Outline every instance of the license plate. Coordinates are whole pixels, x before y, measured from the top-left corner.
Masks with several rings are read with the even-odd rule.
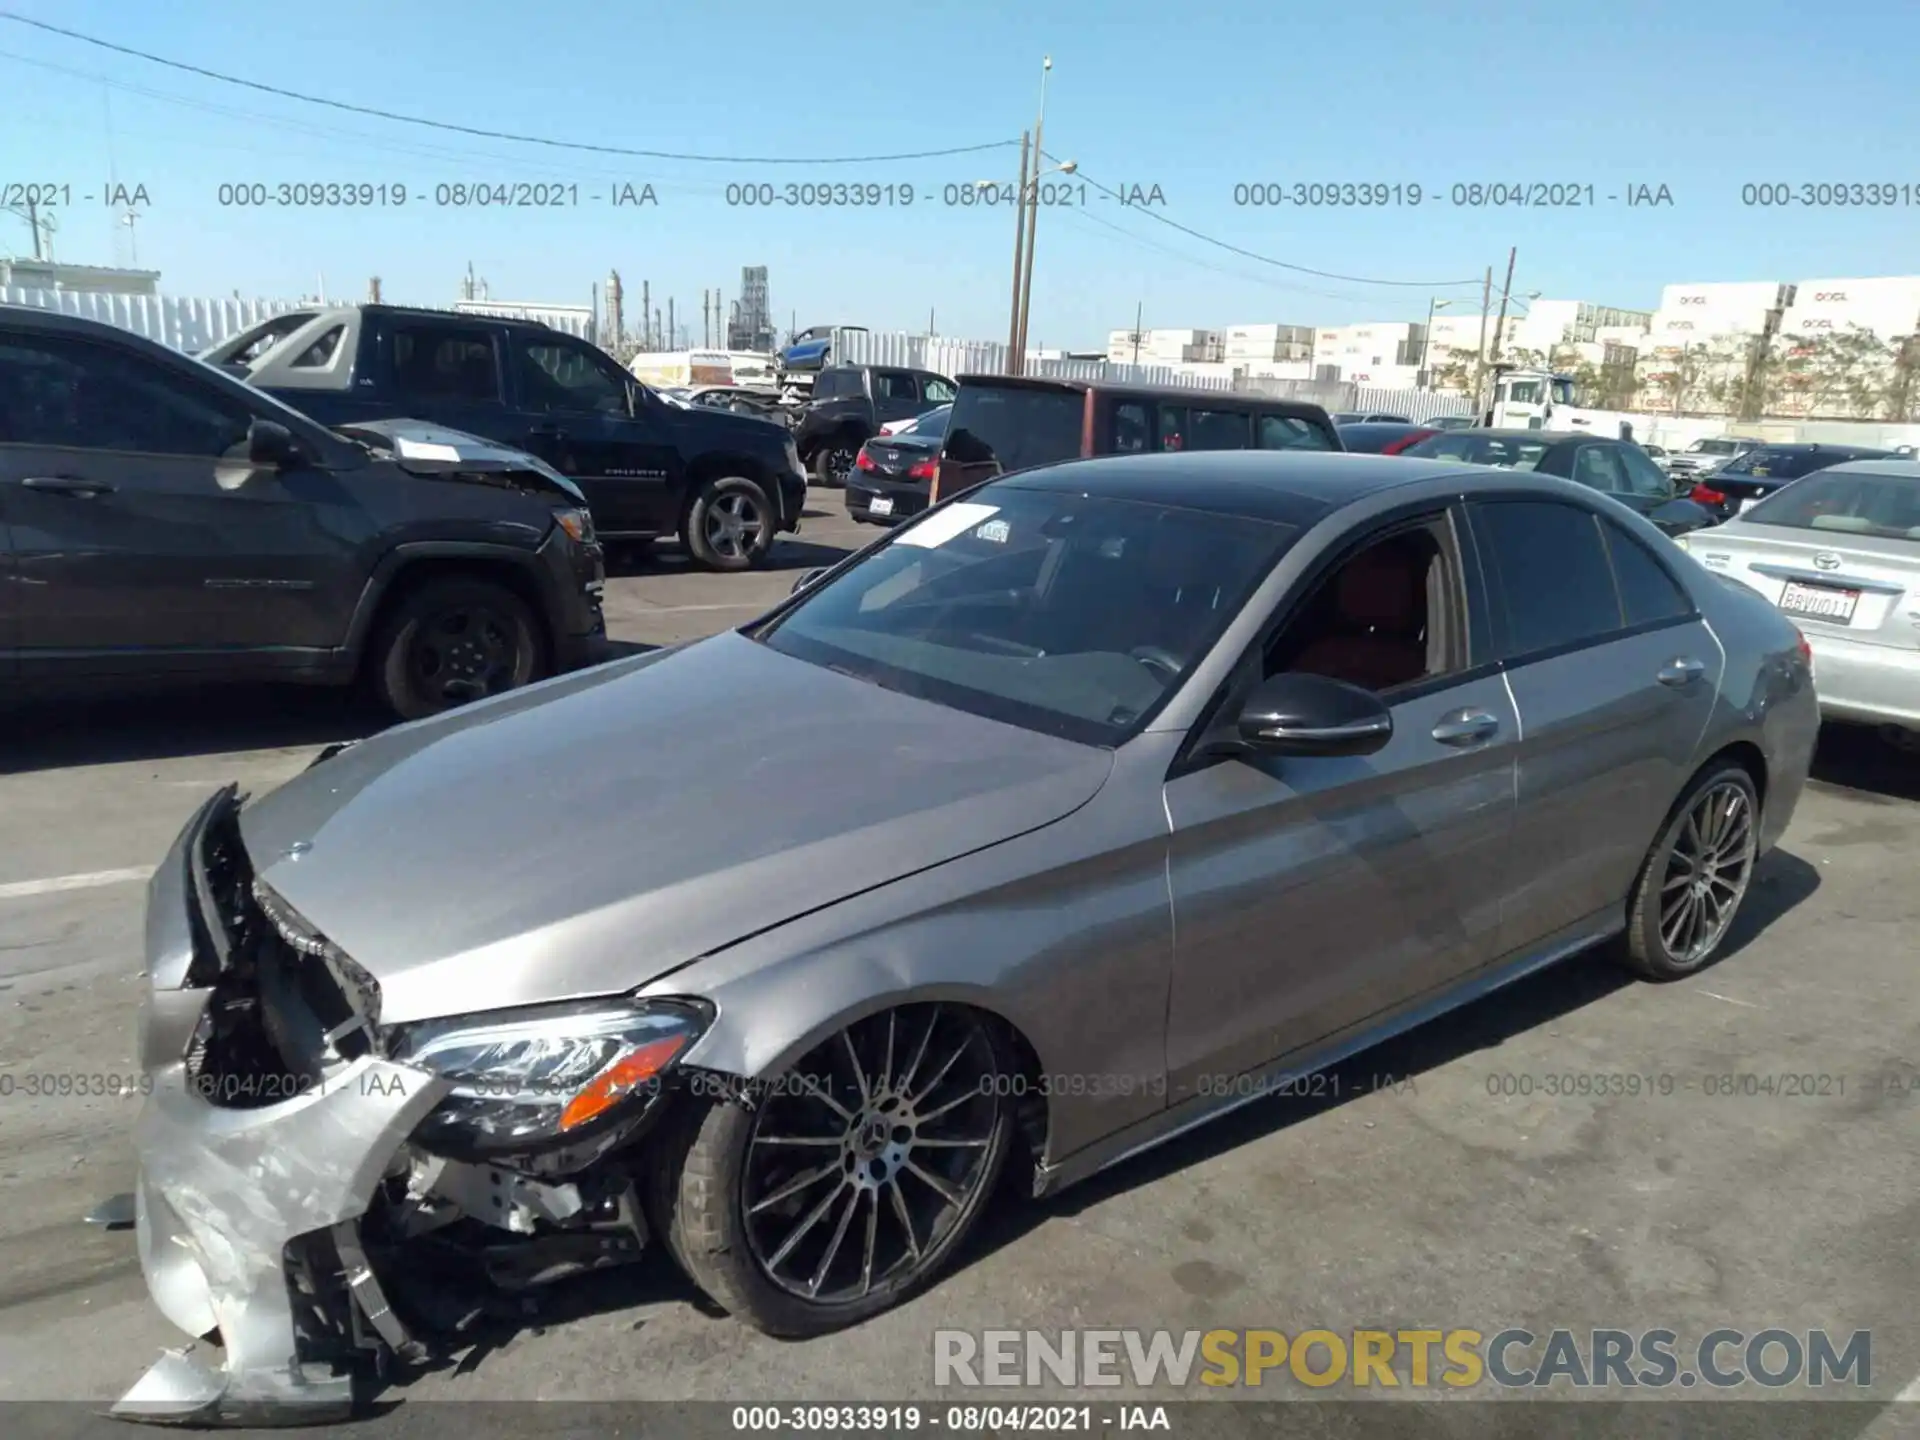
[[[1860,597],[1860,591],[1832,589],[1787,581],[1778,602],[1778,608],[1784,614],[1835,621],[1846,624],[1851,622]]]
[[[869,504],[869,513],[877,515],[890,515],[893,510],[893,500],[888,497],[874,497]]]

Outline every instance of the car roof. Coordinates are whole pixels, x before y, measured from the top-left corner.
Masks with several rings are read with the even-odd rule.
[[[1133,384],[1102,379],[1088,380],[968,373],[954,377],[961,386],[1031,389],[1073,394],[1096,392],[1134,398],[1164,400],[1191,405],[1212,401],[1300,416],[1324,416],[1328,413],[1317,404],[1247,392]]]
[[[1920,461],[1896,458],[1865,457],[1838,465],[1827,467],[1812,473],[1824,477],[1849,474],[1861,474],[1920,480]]]
[[[1331,451],[1218,451],[1110,456],[1067,461],[1022,471],[988,482],[982,489],[1005,487],[1063,493],[1080,493],[1306,527],[1349,504],[1382,491],[1446,475],[1511,477],[1509,472],[1445,461],[1412,462],[1399,457]]]
[[[1798,454],[1829,453],[1864,458],[1894,457],[1895,452],[1886,448],[1817,442],[1757,442],[1756,448],[1769,452]]]
[[[1450,439],[1475,436],[1500,439],[1545,441],[1548,445],[1575,439],[1601,441],[1615,444],[1624,443],[1612,437],[1595,435],[1577,431],[1554,431],[1516,427],[1510,428],[1473,427],[1451,429],[1438,432]]]

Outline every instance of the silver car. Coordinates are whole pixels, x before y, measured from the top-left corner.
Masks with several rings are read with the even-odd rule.
[[[548,682],[350,745],[263,798],[216,793],[180,835],[151,882],[140,1054],[152,1088],[137,1126],[139,1254],[155,1302],[187,1334],[224,1340],[224,1368],[172,1352],[120,1403],[122,1415],[221,1422],[292,1404],[344,1411],[356,1362],[411,1361],[465,1342],[441,1328],[496,1298],[662,1245],[718,1304],[766,1332],[804,1337],[895,1305],[949,1263],[1010,1165],[1042,1196],[1599,941],[1647,977],[1684,978],[1710,963],[1802,790],[1819,721],[1804,641],[1772,604],[1704,572],[1620,503],[1571,481],[1448,463],[1321,452],[1118,457],[1035,469],[956,496],[824,573],[745,629]]]
[[[1890,739],[1907,748],[1920,748],[1920,463],[1884,460],[1843,463],[1790,483],[1729,522],[1679,540],[1707,568],[1753,588],[1804,631],[1813,649],[1821,708],[1831,718],[1882,726]]]

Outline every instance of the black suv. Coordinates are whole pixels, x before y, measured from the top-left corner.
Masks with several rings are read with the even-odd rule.
[[[676,535],[694,560],[713,570],[741,570],[763,563],[778,533],[798,531],[806,492],[806,474],[783,422],[674,401],[644,386],[596,346],[536,321],[379,305],[318,308],[277,317],[205,352],[201,359],[242,373],[249,382],[327,425],[406,416],[442,424],[535,455],[572,480],[585,495],[603,541],[640,542]]]
[[[604,657],[603,560],[581,492],[538,459],[418,422],[375,423],[334,433],[228,374],[113,326],[39,310],[0,305],[0,686],[149,678],[290,680],[344,683],[364,677],[401,718],[416,718]]]
[[[1691,498],[1722,521],[1734,518],[1790,482],[1826,468],[1854,460],[1902,458],[1893,450],[1858,446],[1817,443],[1757,444],[1692,483]]]
[[[954,401],[957,388],[953,379],[928,371],[897,366],[829,366],[815,379],[810,398],[795,427],[794,436],[802,463],[808,465],[819,485],[844,487],[861,446],[887,423],[910,419]]]

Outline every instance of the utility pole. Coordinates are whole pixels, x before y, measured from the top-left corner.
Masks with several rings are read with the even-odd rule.
[[[1024,131],[1021,140],[1021,155],[1016,209],[1015,242],[1007,366],[1009,375],[1019,375],[1020,369],[1017,348],[1019,343],[1020,307],[1024,269],[1026,196],[1030,134]]]
[[[1481,312],[1481,321],[1474,379],[1475,423],[1479,423],[1483,411],[1484,375],[1487,357],[1487,329],[1491,304],[1491,288],[1492,266],[1485,271]]]
[[[654,325],[650,297],[650,282],[643,278],[640,312],[641,336],[641,349],[649,351],[657,349],[653,342]]]
[[[1517,253],[1517,247],[1511,247],[1507,269],[1502,291],[1498,319],[1495,325],[1490,360],[1493,364],[1498,362],[1505,321],[1510,297],[1511,285]]]
[[[666,349],[671,350],[677,348],[677,326],[675,316],[675,303],[672,297],[669,297],[667,308],[667,340]]]
[[[1137,300],[1135,325],[1132,332],[1132,363],[1137,366],[1139,362],[1139,353],[1142,337],[1141,329],[1143,310],[1143,300]]]
[[[1051,69],[1051,57],[1043,57],[1043,70],[1039,109],[1034,133],[1032,173],[1029,183],[1033,193],[1028,201],[1026,218],[1025,269],[1020,307],[1019,334],[1017,349],[1021,370],[1015,373],[1024,373],[1033,278],[1039,186],[1044,154],[1043,141],[1047,79]]]

